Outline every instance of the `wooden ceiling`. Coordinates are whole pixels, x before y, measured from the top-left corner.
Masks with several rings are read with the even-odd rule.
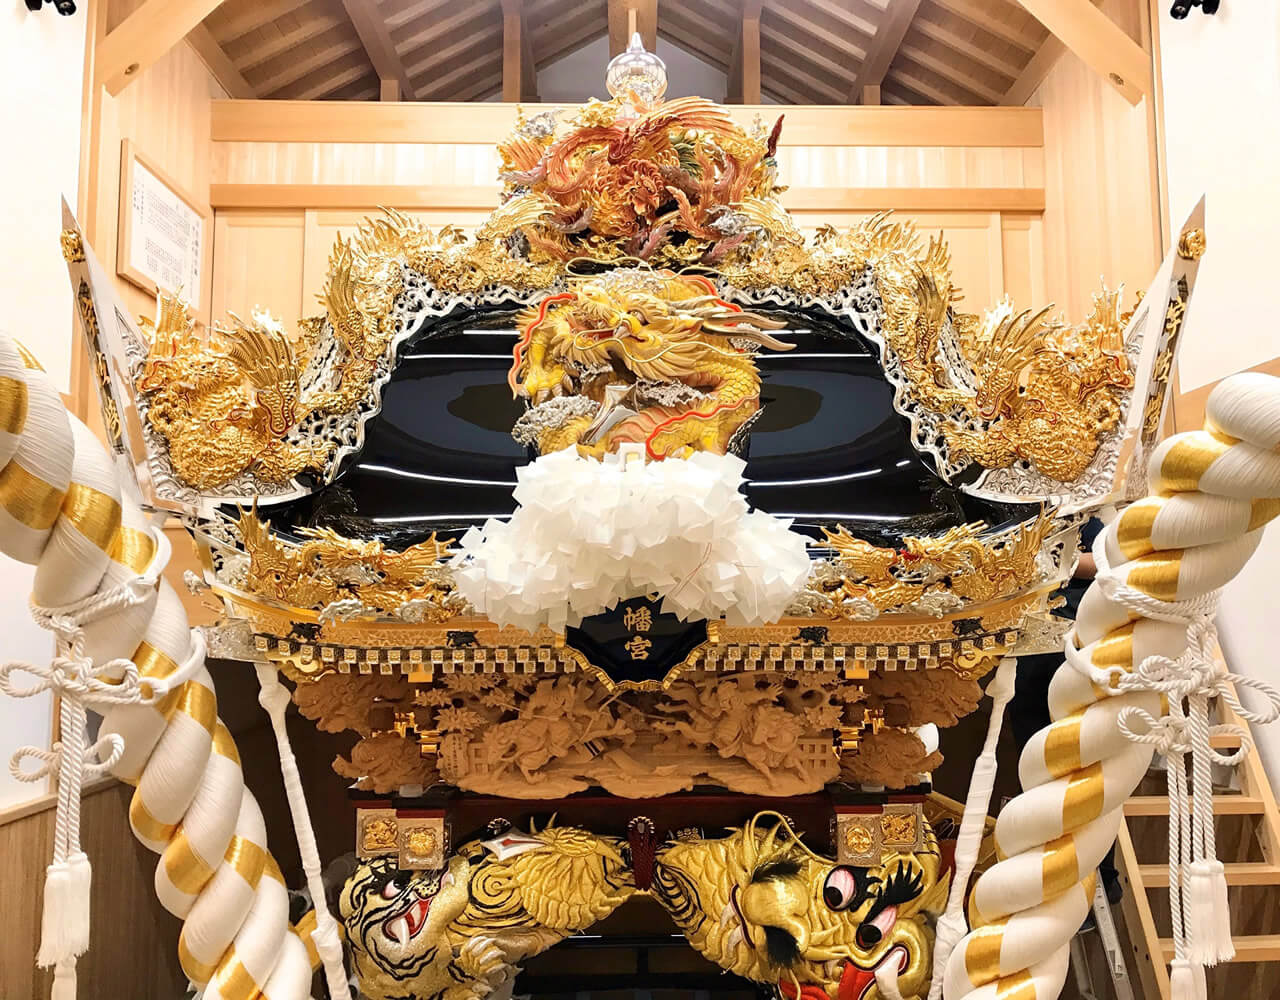
[[[1053,42],[1046,29],[1016,0],[664,0],[657,4],[657,36],[720,69],[733,81],[740,76],[745,21],[759,45],[759,93],[785,104],[842,104],[987,105],[1023,102],[1039,79],[1032,80]],[[210,13],[192,38],[228,63],[235,82],[233,96],[268,98],[374,100],[380,97],[435,101],[481,100],[503,93],[504,37],[516,23],[516,42],[523,55],[522,100],[536,99],[532,73],[609,32],[610,0],[226,0]],[[637,0],[611,0],[616,6],[635,6]],[[707,94],[718,101],[732,95]]]

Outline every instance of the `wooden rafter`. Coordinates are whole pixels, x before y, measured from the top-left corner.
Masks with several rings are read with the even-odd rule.
[[[1152,89],[1152,71],[1150,58],[1144,49],[1089,0],[1017,0],[1020,4],[1097,73],[1110,81],[1130,103],[1136,105]]]
[[[342,12],[326,12],[295,20],[297,25],[288,30],[281,29],[275,37],[264,38],[260,36],[249,38],[241,37],[227,42],[222,46],[243,74],[287,52],[304,50],[308,43],[325,32],[343,23]]]
[[[531,29],[531,39],[537,63],[545,65],[558,59],[607,32],[607,11],[603,5],[584,4],[580,6],[575,5],[556,10],[541,21],[535,19],[531,13],[527,20]]]
[[[306,6],[311,0],[262,0],[245,7],[237,7],[233,10],[229,7],[218,11],[214,18],[216,24],[211,24],[215,33],[229,49],[233,43],[259,28],[276,21]]]
[[[428,15],[417,17],[406,23],[402,29],[392,29],[392,36],[399,51],[414,51],[426,45],[436,45],[460,35],[473,34],[480,20],[489,18],[490,10],[468,3],[459,4],[446,8],[442,16],[433,17]]]
[[[918,10],[921,0],[895,0],[886,9],[865,57],[849,90],[845,102],[851,104],[856,103],[871,94],[864,94],[864,88],[876,88],[874,95],[878,101],[880,88],[891,64],[898,53],[907,31]]]
[[[257,97],[256,91],[247,81],[213,36],[208,28],[201,22],[185,38],[209,71],[231,98],[244,99],[252,99]]]
[[[474,31],[459,35],[448,45],[417,50],[422,56],[406,66],[411,78],[418,82],[415,87],[417,93],[422,93],[422,82],[429,83],[439,74],[459,64],[459,57],[466,53],[481,50],[489,50],[492,46],[492,40],[497,39],[501,32],[502,22],[498,21],[478,27]]]
[[[803,103],[844,103],[844,92],[832,85],[830,81],[818,78],[807,72],[792,61],[768,52],[762,52],[762,63],[768,67],[771,84],[776,85],[781,77],[800,86],[808,97]]]
[[[645,48],[651,52],[656,49],[657,27],[658,23],[657,10],[657,0],[608,0],[608,27],[611,56],[617,55],[625,50],[629,42],[632,30],[639,32]],[[631,26],[634,11],[634,30]]]
[[[865,50],[852,40],[842,41],[840,46],[845,56],[844,63],[837,62],[822,53],[807,36],[798,37],[776,20],[772,24],[765,22],[762,26],[762,34],[771,45],[788,50],[794,57],[808,62],[828,75],[833,83],[846,87],[856,67],[849,62],[849,56],[861,60],[865,55]]]
[[[132,12],[103,39],[95,54],[95,78],[114,97],[143,70],[162,57],[218,7],[222,0],[149,0]]]
[[[424,98],[434,100],[464,100],[467,88],[474,86],[477,80],[482,79],[487,80],[496,75],[501,82],[501,60],[493,50],[483,49],[478,52],[474,58],[447,74],[433,80],[423,93]]]
[[[393,89],[386,86],[390,82],[394,82],[396,90],[407,99],[414,99],[415,93],[404,65],[391,39],[389,31],[376,3],[365,0],[342,0],[343,6],[386,93]]]
[[[274,95],[301,80],[308,78],[343,59],[343,67],[349,68],[352,64],[351,55],[360,53],[361,47],[359,40],[348,26],[342,25],[330,29],[303,50],[302,58],[297,58],[291,53],[285,53],[270,62],[262,65],[249,72],[248,77],[262,96]],[[362,64],[368,72],[368,64],[366,59]]]
[[[850,29],[869,39],[876,33],[876,21],[881,15],[879,8],[868,4],[857,5],[839,0],[808,0],[806,5],[798,4],[791,0],[778,0],[770,5],[771,12],[811,32],[815,23],[805,13],[804,6],[808,6],[829,19],[832,24],[846,31]],[[831,37],[830,29],[819,27],[819,37]],[[859,7],[864,11],[861,15],[856,11]]]
[[[903,58],[919,66],[923,67],[967,92],[980,98],[987,103],[995,104],[1000,102],[1004,93],[967,72],[953,63],[912,45],[904,44],[899,48]]]
[[[1018,67],[994,55],[986,48],[972,43],[946,27],[929,20],[921,14],[913,21],[912,30],[964,56],[976,64],[983,66],[1010,81],[1015,80],[1019,72]]]
[[[686,10],[682,10],[677,14],[673,12],[664,12],[661,32],[663,37],[690,54],[724,71],[729,72],[732,55],[732,50],[726,51],[722,46],[723,35],[708,37],[685,19],[691,14]]]
[[[980,28],[987,33],[1021,50],[1029,56],[1035,52],[1040,40],[1029,38],[1026,33],[1008,25],[999,15],[989,0],[930,0],[936,5]]]

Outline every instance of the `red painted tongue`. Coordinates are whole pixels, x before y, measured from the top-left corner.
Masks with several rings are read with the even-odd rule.
[[[861,1000],[865,991],[875,979],[874,969],[861,969],[852,962],[846,960],[838,991],[838,1000]]]

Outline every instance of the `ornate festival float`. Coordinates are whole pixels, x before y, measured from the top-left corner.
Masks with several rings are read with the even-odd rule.
[[[1260,376],[1229,380],[1210,397],[1206,430],[1160,441],[1169,377],[1205,237],[1197,214],[1134,311],[1105,289],[1079,325],[1004,301],[979,314],[961,311],[945,244],[884,216],[803,235],[782,206],[774,156],[783,120],[746,127],[698,97],[664,102],[662,63],[635,44],[609,66],[610,100],[521,119],[501,147],[503,200],[472,236],[388,211],[333,247],[323,313],[288,330],[264,311],[198,330],[179,296],[161,293],[153,319],[129,320],[70,219],[63,241],[84,331],[97,364],[108,450],[66,413],[28,351],[3,343],[3,550],[38,566],[33,604],[58,637],[64,735],[90,707],[104,716],[95,752],[63,742],[59,781],[71,797],[83,772],[105,769],[134,784],[132,829],[157,854],[156,893],[183,922],[181,964],[207,998],[304,998],[321,964],[330,996],[349,997],[348,972],[372,1000],[503,996],[523,961],[596,924],[636,895],[657,901],[694,949],[725,970],[807,1000],[1057,997],[1066,973],[1067,943],[1090,907],[1095,869],[1154,750],[1182,751],[1218,680],[1205,653],[1214,592],[1240,569],[1280,504],[1280,386]],[[1050,694],[1055,721],[1022,754],[1022,786],[982,850],[996,734],[975,768],[965,819],[930,792],[940,729],[977,709],[989,673],[998,727],[1018,654],[1063,649],[1068,653]],[[254,662],[276,734],[314,912],[295,926],[204,659]],[[322,729],[360,734],[338,771],[353,782],[355,873],[329,902],[283,715],[289,698]],[[50,866],[42,960],[72,984],[88,870],[72,825]],[[222,621],[194,632],[161,572],[168,550],[148,512],[180,518],[196,542],[204,573],[187,581],[222,601]],[[1052,616],[1054,589],[1071,574],[1080,524],[1103,506],[1121,508],[1094,548],[1101,571],[1074,624]],[[1175,865],[1192,923],[1221,903],[1202,823]],[[1230,944],[1180,939],[1174,978],[1184,983]]]

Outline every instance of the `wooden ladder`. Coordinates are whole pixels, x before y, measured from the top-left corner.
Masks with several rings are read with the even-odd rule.
[[[1255,746],[1236,769],[1241,791],[1214,794],[1214,816],[1246,817],[1246,834],[1234,847],[1234,853],[1257,852],[1262,860],[1224,862],[1228,885],[1233,893],[1233,924],[1236,955],[1231,963],[1208,970],[1209,996],[1238,997],[1244,1000],[1271,994],[1241,989],[1259,970],[1239,968],[1251,964],[1280,961],[1280,935],[1274,921],[1263,915],[1264,932],[1246,933],[1242,928],[1256,922],[1246,908],[1236,906],[1237,887],[1260,891],[1262,912],[1277,909],[1265,887],[1280,886],[1280,810]],[[1171,807],[1166,795],[1135,795],[1126,804],[1118,838],[1117,862],[1126,886],[1122,907],[1145,1000],[1171,1000],[1167,963],[1173,958],[1173,939],[1160,934],[1151,895],[1168,889],[1167,839],[1160,838],[1159,859],[1146,864],[1138,858],[1129,824],[1144,817],[1168,816]],[[1222,720],[1250,729],[1220,698],[1217,707]],[[1217,839],[1219,858],[1229,857],[1232,852],[1219,826]],[[1235,749],[1239,742],[1221,735],[1212,741],[1218,749]],[[1166,903],[1160,916],[1164,931],[1169,929]]]

